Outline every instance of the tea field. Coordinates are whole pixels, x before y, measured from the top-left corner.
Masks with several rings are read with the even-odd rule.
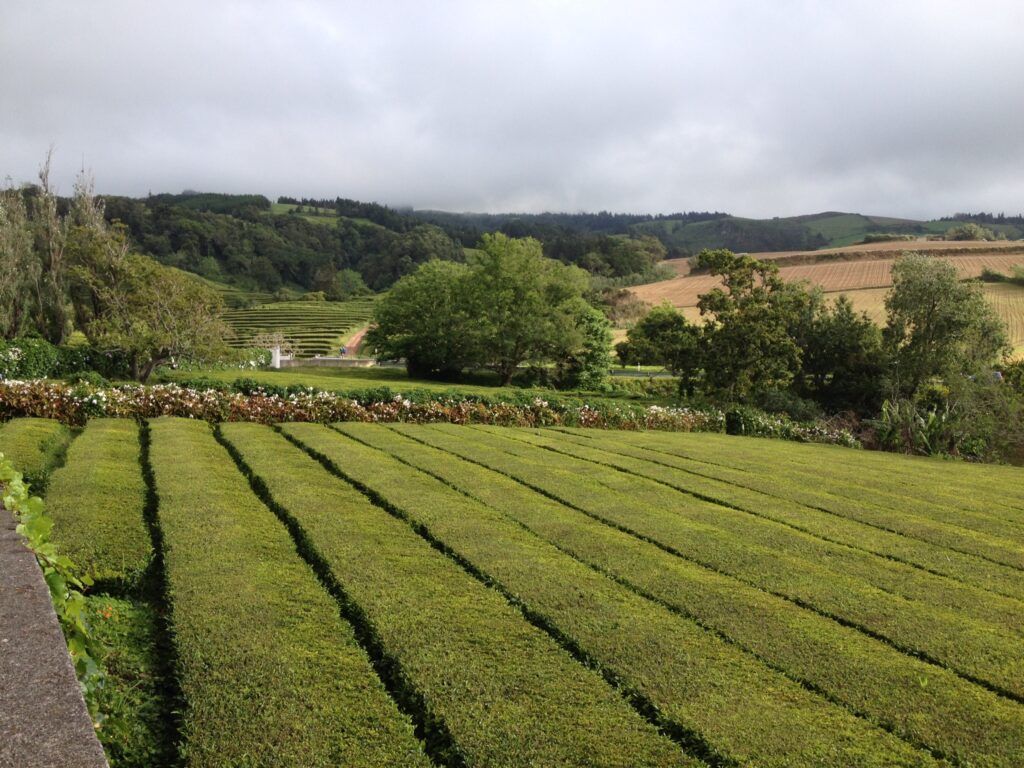
[[[261,334],[278,333],[294,345],[298,357],[337,354],[339,348],[353,331],[367,323],[372,312],[373,298],[363,298],[342,302],[288,301],[264,304],[249,308],[227,309],[223,316],[233,333],[228,341],[231,346],[243,348],[250,345],[253,338]]]
[[[124,595],[155,573],[168,665],[158,689],[172,727],[163,758],[190,766],[1019,766],[1024,754],[1024,479],[1021,469],[935,461],[824,446],[704,434],[361,423],[260,425],[161,418],[145,424],[98,418],[76,433],[45,419],[18,419],[0,426],[0,450],[46,480],[46,502],[55,521],[53,539],[97,581],[96,589]]]

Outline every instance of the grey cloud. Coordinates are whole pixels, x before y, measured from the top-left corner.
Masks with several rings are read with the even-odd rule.
[[[82,161],[94,171],[99,191],[134,195],[188,188],[367,199],[453,210],[580,210],[661,211],[717,209],[755,217],[841,209],[929,218],[962,209],[1024,210],[1024,48],[1018,43],[1024,12],[1016,2],[747,2],[701,3],[645,2],[386,3],[250,2],[147,4],[108,0],[86,3],[45,1],[7,4],[0,19],[0,176],[30,180],[50,143],[57,145],[56,177],[66,191]]]

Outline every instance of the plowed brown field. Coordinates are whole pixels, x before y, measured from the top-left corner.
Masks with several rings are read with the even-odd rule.
[[[891,283],[891,270],[896,258],[866,258],[857,260],[802,264],[780,268],[780,276],[789,281],[805,280],[831,294],[847,293],[857,309],[865,311],[878,323],[884,322],[884,298]],[[650,304],[659,304],[666,301],[681,309],[684,315],[693,322],[701,320],[696,306],[700,295],[721,284],[718,278],[708,275],[684,275],[672,279],[632,288],[633,293]],[[1024,288],[1009,284],[986,284],[985,293],[1006,323],[1017,355],[1024,358]],[[936,256],[954,265],[962,278],[978,277],[984,267],[1008,275],[1016,265],[1024,265],[1024,253],[1006,254],[995,249],[991,252]],[[953,246],[957,243],[929,242],[929,246]],[[761,259],[771,254],[753,254]],[[899,243],[905,251],[907,243]],[[893,246],[892,242],[877,245]],[[851,249],[832,249],[838,251]]]
[[[782,267],[779,274],[788,281],[806,280],[828,292],[846,292],[871,288],[884,288],[891,285],[890,271],[896,259],[872,259],[864,260],[830,262]],[[691,275],[631,288],[636,296],[649,303],[656,304],[666,301],[678,307],[696,306],[700,296],[720,284],[718,278],[708,275]],[[1008,275],[1015,265],[1024,265],[1024,254],[1002,254],[996,253],[939,257],[953,264],[963,278],[978,277],[985,267]]]

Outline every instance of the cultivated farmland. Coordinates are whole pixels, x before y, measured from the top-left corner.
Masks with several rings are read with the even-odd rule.
[[[1020,469],[945,463],[844,449],[714,435],[423,425],[221,424],[162,418],[143,426],[108,420],[93,422],[74,440],[48,491],[56,520],[55,539],[77,545],[93,572],[127,581],[151,555],[137,535],[148,517],[164,576],[176,684],[181,693],[180,753],[188,766],[250,765],[637,766],[701,765],[830,766],[1019,765],[1024,749],[1024,488]],[[19,461],[44,468],[54,462],[52,445],[71,435],[45,420],[17,420],[0,428],[0,442],[17,435]],[[90,501],[101,495],[116,499],[114,517]],[[66,501],[77,488],[82,511]]]
[[[351,332],[368,322],[373,306],[373,299],[367,298],[341,302],[324,302],[302,301],[269,303],[246,309],[235,309],[224,312],[224,318],[232,330],[234,336],[228,340],[230,345],[241,348],[246,347],[255,336],[266,333],[279,333],[296,346],[298,357],[335,354]]]
[[[780,267],[780,276],[787,281],[806,281],[833,296],[844,292],[851,299],[856,309],[866,311],[877,323],[885,322],[884,297],[891,283],[890,273],[895,259],[866,257],[847,261],[829,261]],[[688,274],[688,266],[680,268],[681,276],[668,280],[630,288],[636,296],[651,304],[669,303],[678,308],[693,322],[699,322],[700,316],[697,306],[700,296],[721,285],[718,278],[705,274]],[[985,292],[998,314],[1008,325],[1012,346],[1024,348],[1024,288],[1010,284],[995,283],[984,285]],[[1024,253],[972,253],[953,256],[936,256],[953,264],[963,279],[980,276],[985,268],[1004,274],[1011,274],[1015,266],[1024,265]],[[752,254],[760,258],[773,254]]]

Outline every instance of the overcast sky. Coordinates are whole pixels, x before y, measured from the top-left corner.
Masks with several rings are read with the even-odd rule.
[[[54,176],[63,194],[84,162],[102,193],[135,195],[187,189],[355,199],[458,211],[610,210],[628,212],[715,210],[760,217],[838,210],[927,218],[965,210],[1024,212],[1024,1],[945,2],[941,0],[862,2],[524,2],[335,2],[185,2],[0,0],[0,179],[32,180],[49,145],[55,145]]]

